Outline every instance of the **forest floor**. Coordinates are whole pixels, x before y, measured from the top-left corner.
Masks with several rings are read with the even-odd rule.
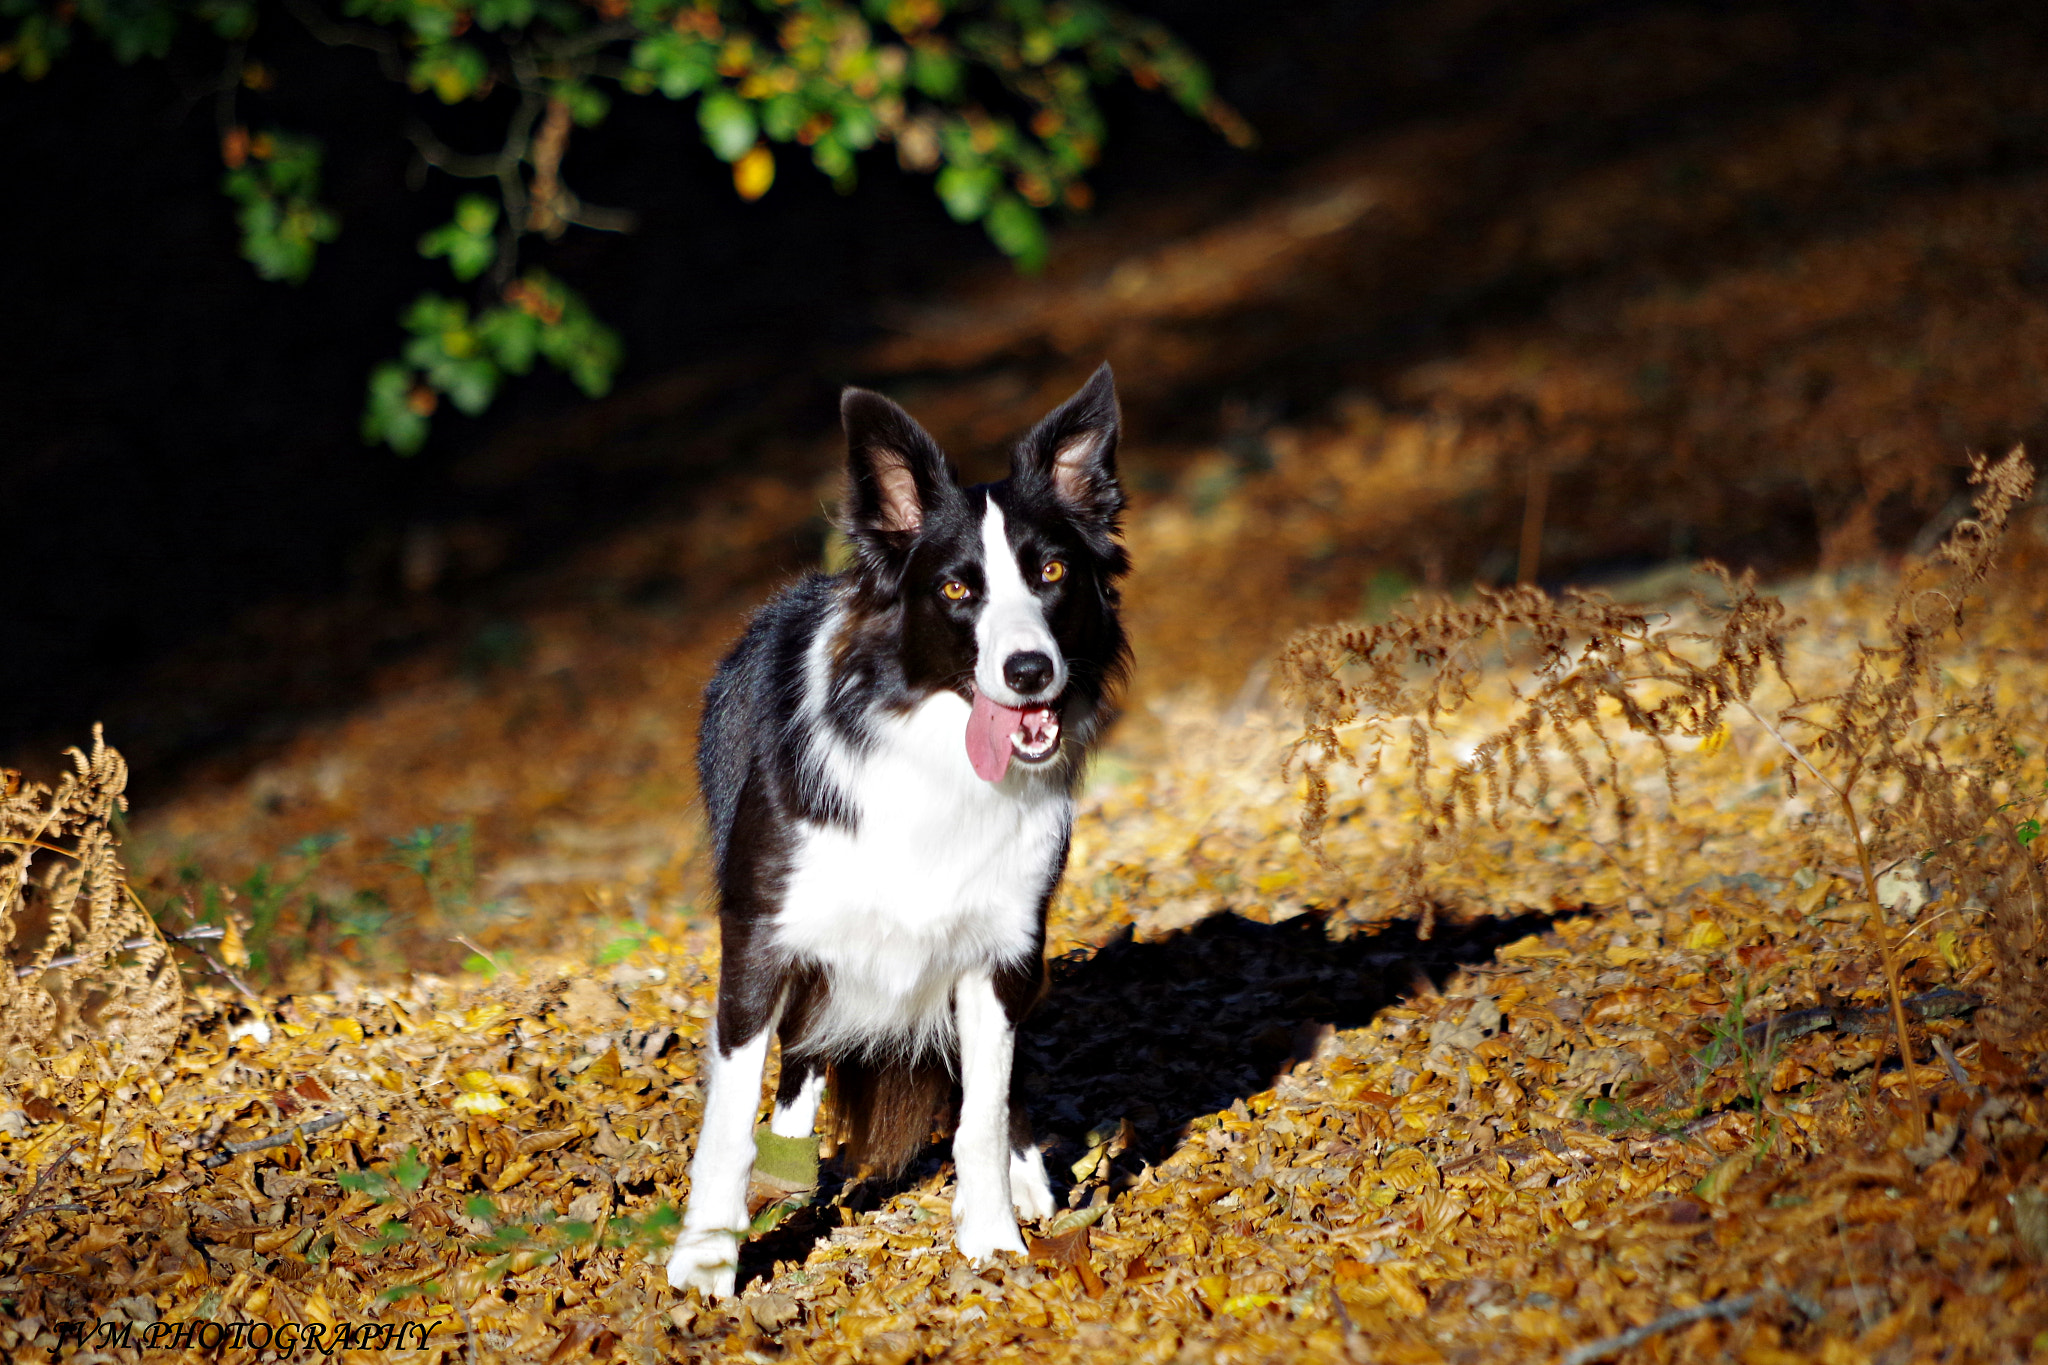
[[[1798,563],[1775,589],[1804,621],[1786,667],[1804,695],[1839,687],[1894,605],[1896,545],[1940,537],[1964,449],[2048,426],[2048,315],[2036,238],[2048,180],[2010,155],[2048,126],[2030,27],[1930,44],[1919,61],[1752,103],[1748,121],[1688,121],[1654,150],[1618,142],[1563,169],[1538,134],[1558,89],[1599,90],[1618,125],[1658,100],[1705,99],[1803,41],[1773,16],[1671,14],[1534,55],[1492,108],[1347,146],[1291,183],[1227,204],[1188,202],[1076,232],[1046,279],[973,281],[855,362],[961,451],[986,451],[1111,355],[1137,418],[1126,457],[1137,673],[1120,723],[1090,771],[1051,931],[1052,992],[1021,1041],[1026,1094],[1067,1211],[1032,1231],[1032,1258],[976,1268],[952,1252],[944,1147],[888,1189],[837,1172],[748,1248],[736,1303],[677,1297],[649,1258],[685,1195],[717,951],[692,774],[696,694],[752,605],[820,551],[839,458],[830,431],[752,436],[747,467],[708,463],[686,506],[630,525],[468,618],[435,607],[427,570],[415,614],[446,637],[378,670],[365,699],[192,778],[123,831],[136,888],[169,927],[233,919],[257,1001],[201,970],[190,1026],[161,1066],[122,1075],[102,1047],[13,1061],[0,1095],[0,1351],[104,1359],[74,1326],[158,1322],[320,1326],[420,1323],[441,1359],[1477,1361],[1482,1359],[2011,1360],[2048,1347],[2048,1103],[2032,1060],[1996,1046],[1997,968],[1979,912],[1900,864],[1884,890],[1917,1011],[1910,1070],[1875,1019],[1885,986],[1845,832],[1754,726],[1681,750],[1673,789],[1646,747],[1620,745],[1632,815],[1557,790],[1429,868],[1430,916],[1393,891],[1420,817],[1395,781],[1339,787],[1323,861],[1302,847],[1299,783],[1281,770],[1300,723],[1272,682],[1275,651],[1303,625],[1379,615],[1414,588],[1569,572],[1690,619],[1683,556],[1698,543]],[[2048,550],[2032,509],[1942,668],[2040,731]],[[1408,320],[1459,318],[1433,353],[1326,374],[1337,395],[1282,422],[1249,403],[1187,437],[1163,413],[1233,365],[1259,370],[1371,348],[1355,317],[1381,307]],[[734,437],[732,424],[688,436],[685,384],[635,395],[479,456],[475,478],[521,478],[545,460],[639,459]],[[247,626],[271,657],[329,658],[360,618],[280,610]],[[161,696],[232,701],[198,655],[163,675]],[[1487,697],[1444,734],[1453,754],[1510,708]],[[422,556],[455,565],[471,540],[452,526]],[[1822,543],[1785,555],[1786,526],[1805,518]],[[1548,303],[1485,312],[1539,280]]]

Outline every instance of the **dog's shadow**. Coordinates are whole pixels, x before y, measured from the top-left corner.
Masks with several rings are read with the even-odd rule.
[[[1049,995],[1023,1026],[1016,1055],[1021,1093],[1060,1196],[1067,1166],[1082,1153],[1089,1130],[1129,1118],[1136,1137],[1122,1164],[1161,1160],[1177,1146],[1189,1122],[1259,1092],[1312,1052],[1327,1027],[1354,1029],[1400,999],[1440,988],[1459,967],[1489,960],[1500,946],[1550,926],[1550,913],[1438,921],[1432,937],[1420,938],[1415,923],[1400,921],[1338,939],[1315,913],[1268,925],[1225,912],[1162,939],[1138,942],[1127,933],[1092,954],[1053,961]],[[740,1284],[767,1277],[778,1260],[802,1261],[848,1209],[875,1208],[893,1189],[869,1180],[848,1186],[830,1173],[816,1203],[741,1249]],[[931,1146],[904,1179],[912,1183],[927,1177],[949,1157],[944,1143]]]

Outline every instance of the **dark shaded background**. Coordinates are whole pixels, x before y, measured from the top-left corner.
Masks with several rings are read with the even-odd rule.
[[[480,420],[442,414],[427,452],[405,461],[357,438],[364,374],[398,347],[397,311],[421,288],[450,284],[411,249],[463,187],[438,175],[411,194],[401,124],[417,106],[455,143],[479,147],[488,129],[383,81],[368,54],[326,51],[275,15],[253,53],[278,72],[278,88],[242,116],[318,133],[327,143],[327,198],[345,225],[302,288],[261,282],[237,254],[202,46],[125,70],[91,44],[36,85],[0,76],[0,289],[11,323],[0,336],[0,472],[6,492],[0,571],[11,588],[0,624],[0,759],[75,742],[97,717],[147,715],[118,736],[148,783],[172,781],[181,765],[295,723],[303,705],[183,706],[178,694],[137,695],[155,663],[267,602],[347,599],[361,644],[346,658],[308,646],[303,693],[340,706],[367,671],[424,644],[439,620],[413,613],[403,578],[408,528],[468,520],[495,528],[493,541],[445,592],[485,599],[513,572],[530,572],[688,489],[699,471],[655,461],[538,461],[519,479],[465,477],[465,457],[581,402],[552,374],[518,384]],[[604,129],[578,137],[565,172],[586,199],[634,208],[643,228],[628,238],[572,231],[540,258],[585,291],[628,344],[620,391],[686,371],[805,428],[825,422],[854,345],[875,333],[888,302],[926,294],[995,257],[979,231],[947,221],[926,178],[901,175],[885,151],[863,159],[860,190],[846,197],[792,157],[764,201],[743,205],[699,139],[692,107],[621,98]],[[1161,18],[1213,65],[1222,92],[1263,134],[1258,148],[1241,153],[1158,97],[1123,86],[1105,93],[1112,131],[1097,186],[1100,214],[1197,186],[1223,207],[1353,135],[1487,104],[1529,45],[1679,6],[1556,0],[1258,5],[1151,0],[1135,7]],[[1847,73],[1883,71],[1976,26],[2030,21],[2026,5],[1820,3],[1748,7],[1786,16],[1797,37],[1780,57],[1706,90],[1613,115],[1594,86],[1527,115],[1527,136],[1562,171],[1803,95]],[[1358,377],[1361,353],[1382,366],[1443,343],[1478,320],[1535,312],[1567,281],[1523,273],[1461,296],[1427,295],[1264,353],[1232,382],[1274,419],[1309,410]],[[1181,392],[1154,393],[1136,419],[1164,437],[1211,439],[1232,394],[1195,375]],[[1811,554],[1810,524],[1730,528],[1726,541],[1752,559],[1794,565]],[[2021,128],[2004,154],[2016,166],[2040,163],[2040,130]],[[230,636],[214,666],[239,667]]]

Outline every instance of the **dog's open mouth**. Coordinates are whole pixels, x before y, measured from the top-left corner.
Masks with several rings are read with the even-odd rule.
[[[1058,750],[1061,730],[1057,712],[1057,701],[1020,708],[1006,707],[976,690],[966,734],[968,756],[976,774],[988,782],[1000,781],[1014,756],[1032,764],[1046,760]]]

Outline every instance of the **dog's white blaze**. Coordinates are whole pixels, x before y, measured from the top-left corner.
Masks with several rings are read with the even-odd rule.
[[[956,1242],[963,1255],[979,1259],[1000,1251],[1026,1252],[1012,1209],[1011,1162],[1008,1127],[1008,1094],[1013,1051],[1013,1030],[985,969],[960,978],[954,998],[960,1049],[962,1093],[960,1116],[953,1141],[957,1185],[953,1208]]]
[[[1053,677],[1043,695],[1056,697],[1067,684],[1066,660],[1049,630],[1040,601],[1024,580],[1001,508],[991,496],[987,503],[982,525],[983,565],[986,599],[976,623],[977,658],[974,683],[982,693],[1007,706],[1024,706],[1030,699],[1021,696],[1003,680],[1003,663],[1017,652],[1043,652],[1053,663]]]
[[[855,809],[857,834],[829,826],[800,826],[773,935],[777,948],[825,969],[830,981],[825,1007],[807,1029],[806,1040],[824,1050],[882,1045],[885,1041],[950,1054],[953,988],[963,975],[996,962],[1028,960],[1034,952],[1039,898],[1071,819],[1071,800],[1053,775],[1016,769],[1004,783],[985,783],[972,772],[963,744],[969,705],[952,693],[939,693],[902,718],[884,720],[872,751],[856,756],[828,737],[828,768]]]
[[[770,1131],[776,1136],[790,1138],[808,1137],[814,1132],[816,1117],[825,1084],[824,1072],[816,1072],[806,1078],[795,1097],[788,1101],[777,1105],[771,1118]]]
[[[752,1130],[759,1107],[767,1049],[775,1027],[772,1019],[755,1038],[745,1040],[728,1056],[721,1053],[715,1031],[704,1057],[706,1095],[698,1143],[690,1168],[690,1191],[684,1224],[668,1263],[667,1276],[672,1288],[696,1287],[708,1297],[726,1297],[734,1293],[738,1244],[749,1225],[745,1201],[748,1178],[757,1152]]]

